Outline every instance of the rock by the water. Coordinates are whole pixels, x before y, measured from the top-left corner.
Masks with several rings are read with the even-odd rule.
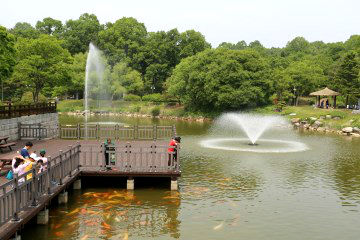
[[[353,130],[354,133],[360,133],[360,128],[356,127],[354,127]]]
[[[332,119],[334,120],[340,120],[341,118],[337,116]]]
[[[310,117],[309,119],[312,121],[316,121],[318,119],[315,117]]]
[[[345,133],[352,133],[353,132],[353,128],[351,127],[346,127],[342,129],[342,132]]]
[[[289,116],[296,116],[298,114],[294,113],[290,113]]]
[[[317,120],[317,122],[316,120],[313,124],[314,127],[319,127],[323,125],[323,123],[322,122]]]
[[[292,118],[291,121],[293,124],[298,123],[300,122],[300,118]]]
[[[330,115],[326,115],[326,119],[332,119],[332,116]]]

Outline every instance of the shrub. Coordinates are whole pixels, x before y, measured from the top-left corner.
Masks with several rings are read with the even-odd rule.
[[[135,113],[139,113],[141,109],[141,106],[137,105],[133,106],[131,106],[129,110],[130,112]]]
[[[154,117],[161,115],[160,114],[160,108],[158,107],[154,107],[151,111],[151,115]]]
[[[32,92],[25,92],[22,96],[21,100],[21,104],[29,104],[34,103],[33,98]],[[42,94],[40,93],[38,97],[38,102],[47,102],[47,98]]]
[[[144,95],[142,98],[143,101],[152,102],[164,102],[165,100],[164,96],[159,93],[156,93],[152,94]]]
[[[125,101],[141,101],[141,97],[137,95],[131,94],[127,94],[124,98]]]

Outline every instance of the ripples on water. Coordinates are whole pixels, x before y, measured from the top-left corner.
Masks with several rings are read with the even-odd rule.
[[[278,131],[265,133],[264,138],[297,141],[304,143],[310,148],[306,151],[291,153],[262,153],[238,152],[204,148],[200,146],[200,141],[209,137],[200,125],[185,125],[181,125],[178,129],[183,138],[181,157],[183,175],[180,181],[180,193],[172,193],[164,187],[155,186],[144,188],[136,188],[132,195],[119,187],[103,188],[86,188],[78,192],[74,190],[68,205],[52,208],[49,226],[42,227],[31,225],[25,228],[24,239],[198,239],[274,239],[278,240],[299,239],[339,239],[350,240],[357,239],[360,234],[360,141],[356,139],[350,141],[343,137],[329,135],[303,134],[285,129]]]

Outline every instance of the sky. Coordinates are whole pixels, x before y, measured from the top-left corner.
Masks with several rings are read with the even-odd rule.
[[[199,31],[205,36],[206,40],[216,47],[222,42],[230,42],[235,43],[244,39],[247,43],[258,39],[265,47],[283,47],[289,41],[298,36],[303,36],[309,41],[318,41],[331,42],[346,41],[351,35],[360,34],[360,0],[215,0],[180,0],[176,1],[170,0],[41,0],[0,0],[0,25],[10,28],[14,26],[16,22],[28,22],[35,26],[37,21],[49,16],[64,22],[69,19],[76,19],[83,13],[92,13],[96,15],[101,23],[112,22],[123,17],[134,17],[139,21],[144,23],[148,31],[168,30],[176,28],[180,31],[192,29]]]

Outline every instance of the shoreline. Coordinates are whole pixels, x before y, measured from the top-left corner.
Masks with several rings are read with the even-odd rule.
[[[124,112],[118,113],[110,112],[96,113],[92,112],[91,111],[90,116],[112,116],[110,117],[117,116],[127,117],[142,118],[151,118],[160,119],[175,120],[182,121],[197,122],[201,123],[206,122],[212,122],[213,118],[199,117],[193,117],[189,116],[183,117],[176,116],[164,115],[160,114],[159,116],[153,116],[150,114],[132,113],[128,112]],[[78,116],[84,116],[84,113],[80,111],[76,111],[74,112],[58,112],[59,115]]]
[[[332,117],[331,115],[321,116],[318,118],[314,117],[306,118],[305,120],[292,114],[282,114],[296,130],[314,132],[329,134],[333,134],[345,136],[352,136],[360,139],[360,129],[356,127],[352,127],[348,126],[338,129],[329,126],[325,124],[323,120],[331,120],[336,121],[341,119],[337,117]],[[183,121],[203,123],[207,122],[209,123],[213,121],[213,118],[208,118],[200,116],[198,117],[185,116],[183,117],[167,115],[152,116],[151,114],[146,114],[126,112],[121,112],[117,113],[111,112],[102,112],[98,113],[92,112],[89,114],[92,116],[110,116],[112,117],[117,116],[133,118],[150,118],[170,120]],[[74,112],[58,112],[59,115],[77,116],[81,117],[85,115],[83,111],[76,111]],[[279,114],[274,113],[275,116]],[[256,113],[256,111],[253,112]]]

